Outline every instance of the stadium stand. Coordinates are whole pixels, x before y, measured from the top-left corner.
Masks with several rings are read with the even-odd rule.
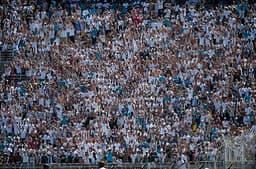
[[[252,1],[219,1],[189,0],[185,1],[165,0],[116,1],[70,0],[2,0],[0,10],[1,15],[0,42],[1,47],[0,68],[1,79],[0,88],[0,162],[2,166],[17,165],[35,165],[46,164],[53,167],[66,163],[80,164],[81,168],[87,166],[96,164],[105,159],[107,166],[124,164],[126,168],[138,164],[139,168],[156,164],[164,169],[163,164],[181,169],[211,166],[217,168],[217,161],[240,161],[244,164],[255,159],[256,106],[255,102],[256,80],[256,3]],[[224,168],[239,166],[236,162]],[[249,168],[253,168],[255,163],[250,163]],[[247,140],[244,145],[242,140]]]

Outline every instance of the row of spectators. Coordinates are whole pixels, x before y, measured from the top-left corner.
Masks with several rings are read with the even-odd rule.
[[[226,5],[220,4],[206,8],[203,1],[187,1],[184,6],[162,0],[154,1],[132,1],[128,3],[88,3],[70,1],[68,4],[57,1],[28,1],[24,5],[22,0],[8,0],[1,7],[2,18],[1,43],[3,52],[11,48],[15,57],[11,64],[6,64],[0,85],[0,141],[0,150],[2,163],[89,163],[93,164],[105,159],[110,163],[135,162],[168,162],[178,160],[182,163],[189,161],[214,160],[218,159],[218,150],[226,136],[237,136],[250,130],[256,131],[255,100],[256,57],[255,52],[256,16],[256,4],[244,1]],[[10,77],[23,74],[29,79],[24,81],[12,81]]]

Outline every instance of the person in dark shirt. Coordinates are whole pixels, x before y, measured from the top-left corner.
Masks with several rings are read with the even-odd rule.
[[[64,154],[63,153],[60,157],[60,161],[61,163],[65,163],[66,162],[66,158]]]
[[[105,166],[105,161],[100,161],[99,164],[99,169],[106,169]]]
[[[22,158],[20,154],[18,152],[16,153],[15,153],[14,157],[14,161],[16,164],[20,164],[22,162]]]
[[[48,157],[46,153],[42,155],[41,159],[41,163],[44,164],[48,163]]]
[[[72,163],[79,163],[79,158],[77,153],[75,153],[72,160]]]

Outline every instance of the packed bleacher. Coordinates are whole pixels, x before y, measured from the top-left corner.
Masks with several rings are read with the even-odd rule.
[[[222,144],[225,136],[236,136],[249,130],[256,131],[255,103],[256,81],[256,3],[238,0],[229,4],[218,3],[209,5],[206,1],[196,0],[187,1],[183,4],[163,0],[114,2],[102,1],[98,2],[86,1],[69,1],[3,0],[0,8],[1,18],[0,39],[1,53],[12,52],[12,62],[3,66],[0,85],[0,163],[27,163],[31,164],[50,163],[86,163],[95,164],[102,160],[112,163],[168,162],[177,161],[184,163],[190,161],[215,161],[218,157],[218,149]]]

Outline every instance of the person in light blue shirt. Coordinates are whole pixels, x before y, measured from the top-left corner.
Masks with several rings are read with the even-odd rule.
[[[113,154],[111,150],[112,149],[109,149],[106,156],[107,160],[108,163],[112,163],[113,161]]]

